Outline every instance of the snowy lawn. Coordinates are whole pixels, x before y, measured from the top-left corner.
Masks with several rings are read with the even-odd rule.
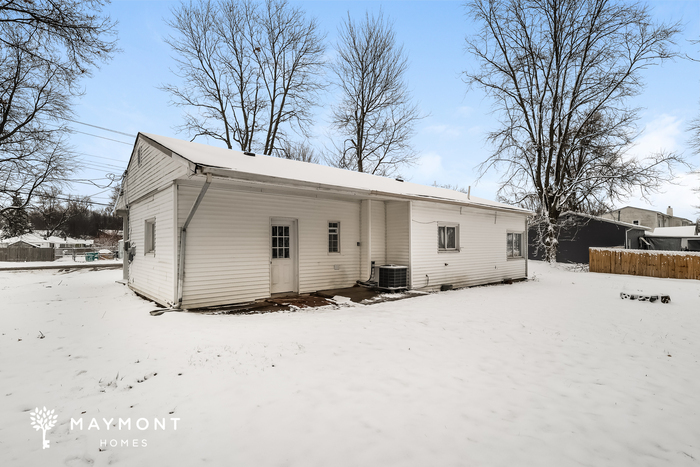
[[[0,261],[0,270],[25,267],[29,268],[33,267],[54,266],[64,266],[69,267],[78,264],[82,265],[85,264],[93,264],[97,266],[108,264],[118,264],[122,263],[122,259],[104,260],[98,260],[90,262],[87,262],[84,255],[78,255],[74,261],[72,257],[68,256],[52,261],[45,261],[41,262],[37,261],[18,262]]]
[[[0,272],[0,466],[106,465],[319,466],[694,466],[700,464],[700,282],[572,272],[532,262],[530,282],[453,291],[367,306],[358,305],[258,315],[204,315],[179,312],[150,317],[153,306],[114,281],[121,279],[121,270]],[[30,412],[36,407],[56,410],[57,424],[45,432],[51,448],[42,449],[42,432],[31,427]],[[638,290],[671,294],[671,304],[620,300],[619,292]],[[119,430],[118,419],[131,419],[132,428]],[[154,429],[155,421],[165,419],[166,427]],[[70,423],[83,419],[83,429]]]

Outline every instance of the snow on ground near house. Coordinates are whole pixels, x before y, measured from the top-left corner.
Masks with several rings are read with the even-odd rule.
[[[24,267],[30,268],[34,267],[55,266],[64,266],[69,267],[76,264],[93,264],[97,266],[109,264],[120,264],[124,261],[120,259],[107,260],[101,259],[89,262],[86,261],[84,255],[79,255],[74,259],[68,256],[66,257],[60,258],[54,261],[46,261],[42,262],[38,261],[14,262],[0,261],[0,270]]]
[[[458,290],[367,306],[358,305],[254,315],[208,315],[172,312],[154,318],[147,312],[155,307],[114,282],[121,278],[121,270],[0,272],[0,466],[79,465],[394,466],[505,466],[528,465],[695,466],[700,462],[700,347],[699,282],[565,271],[531,261],[531,281],[514,284]],[[37,407],[57,410],[58,423],[45,434],[51,448],[42,449],[42,432],[32,429],[29,411]],[[619,299],[620,290],[666,293],[673,299],[668,305]],[[132,419],[132,430],[106,429],[102,419]],[[153,430],[154,418],[166,420],[166,429]],[[103,447],[99,444],[126,441],[131,446]],[[83,430],[71,425],[71,418],[84,420]],[[87,429],[94,417],[101,430]]]

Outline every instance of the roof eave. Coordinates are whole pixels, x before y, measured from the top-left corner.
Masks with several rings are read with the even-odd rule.
[[[201,169],[200,173],[205,174],[209,173],[215,177],[241,181],[263,183],[308,190],[313,190],[322,192],[343,194],[352,196],[376,197],[406,200],[427,201],[470,207],[494,211],[507,212],[530,216],[536,213],[516,207],[496,206],[471,201],[407,194],[400,194],[376,190],[371,190],[312,182],[307,182],[299,180],[260,174],[256,174],[219,167],[197,164]]]

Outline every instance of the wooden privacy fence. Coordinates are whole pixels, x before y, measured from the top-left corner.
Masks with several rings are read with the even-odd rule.
[[[25,248],[9,247],[7,248],[0,248],[0,261],[19,262],[50,261],[54,261],[55,257],[54,248]]]
[[[661,251],[651,250],[630,250],[607,248],[589,248],[589,271],[592,272],[635,275],[665,278],[690,279],[700,280],[700,253],[690,252]]]

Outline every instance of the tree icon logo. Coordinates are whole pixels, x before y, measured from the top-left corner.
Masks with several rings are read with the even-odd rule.
[[[46,431],[55,426],[57,419],[57,415],[54,414],[55,410],[47,410],[45,406],[41,410],[37,407],[34,411],[30,412],[31,426],[37,430],[43,430],[43,449],[46,449],[50,447],[50,441],[46,439]]]

